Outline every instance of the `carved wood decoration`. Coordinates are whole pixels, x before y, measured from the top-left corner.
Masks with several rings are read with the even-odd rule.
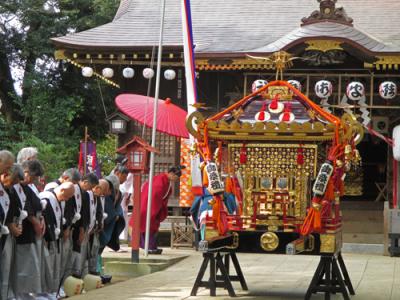
[[[353,26],[353,19],[349,17],[346,13],[343,7],[336,8],[336,4],[337,0],[317,0],[320,4],[320,11],[316,10],[312,12],[310,16],[302,19],[302,25],[306,25],[326,20],[334,21],[345,24],[349,26]]]

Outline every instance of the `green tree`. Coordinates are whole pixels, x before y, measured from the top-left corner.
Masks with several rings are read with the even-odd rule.
[[[69,64],[55,61],[53,54],[55,50],[49,38],[73,32],[85,30],[111,21],[117,9],[119,0],[9,0],[0,2],[0,98],[1,102],[0,115],[0,147],[10,149],[15,152],[24,146],[36,146],[49,160],[46,164],[47,170],[53,177],[65,168],[76,162],[79,140],[83,138],[84,126],[88,127],[91,138],[102,140],[108,130],[103,107],[113,110],[112,102],[116,92],[109,86],[91,79],[82,78],[79,70]],[[100,96],[103,95],[104,107]],[[57,154],[51,155],[52,150]]]

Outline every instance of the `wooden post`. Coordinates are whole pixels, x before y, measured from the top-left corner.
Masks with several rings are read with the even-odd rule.
[[[389,213],[389,201],[385,201],[384,203],[383,220],[383,237],[384,251],[383,255],[388,257],[389,253],[388,249],[389,245],[389,220],[390,222]]]
[[[83,162],[84,162],[83,174],[84,176],[86,175],[87,163],[87,153],[88,145],[87,147],[88,137],[88,131],[87,126],[85,126],[84,143],[84,158]]]
[[[133,186],[134,188],[132,197],[133,205],[133,223],[132,227],[131,246],[132,247],[131,252],[131,261],[134,263],[139,263],[139,257],[140,235],[140,210],[141,178],[141,173],[134,173],[133,180]]]

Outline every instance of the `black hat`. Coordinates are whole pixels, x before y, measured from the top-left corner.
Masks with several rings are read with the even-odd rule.
[[[125,155],[119,154],[118,153],[116,160],[115,158],[115,162],[119,164],[120,165],[125,165],[127,163],[128,159]]]
[[[171,167],[168,171],[168,173],[173,173],[177,176],[180,177],[182,175],[182,171],[180,171],[186,168],[186,167],[182,165],[178,166]]]

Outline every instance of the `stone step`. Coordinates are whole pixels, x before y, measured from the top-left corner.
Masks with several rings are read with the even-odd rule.
[[[383,211],[365,210],[359,210],[361,211],[353,210],[342,210],[342,217],[343,221],[356,221],[377,222],[383,222]]]
[[[123,261],[111,261],[104,264],[104,270],[105,274],[112,274],[113,276],[126,277],[136,277],[145,275],[160,271],[164,269],[170,265],[166,263],[154,263],[150,264],[142,263],[134,263]]]
[[[104,264],[104,272],[107,274],[111,274],[118,277],[136,277],[145,275],[149,274],[163,270],[172,265],[185,258],[185,256],[170,258],[162,258],[161,255],[159,259],[140,258],[140,263],[132,263],[128,257],[120,258],[109,258],[105,260],[103,258]]]
[[[384,253],[384,245],[382,244],[373,244],[353,243],[343,243],[342,252],[343,253],[347,253],[366,254],[370,254],[383,255]]]
[[[365,222],[367,221],[360,221],[356,220],[354,221],[344,221],[342,224],[343,232],[346,233],[364,233],[379,234],[383,234],[383,222],[373,221]]]
[[[343,236],[343,242],[346,243],[368,244],[383,244],[384,242],[384,236],[383,234],[373,233],[345,233],[344,231]]]
[[[366,210],[383,211],[384,203],[384,202],[364,201],[340,201],[340,206],[342,210],[355,210],[359,211],[362,210]]]

